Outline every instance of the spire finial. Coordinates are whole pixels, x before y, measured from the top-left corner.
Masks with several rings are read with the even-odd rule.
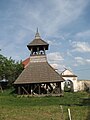
[[[40,39],[40,36],[38,30],[38,26],[37,29],[35,36],[35,39]]]
[[[38,32],[38,26],[37,28],[37,34]]]

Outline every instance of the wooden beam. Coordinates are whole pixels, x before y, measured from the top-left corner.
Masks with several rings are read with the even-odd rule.
[[[32,85],[31,83],[31,96],[33,94]]]
[[[39,95],[41,93],[41,89],[39,88],[41,88],[40,84],[38,84],[39,90]]]
[[[61,81],[60,84],[60,93],[62,93],[61,85]]]
[[[22,88],[25,92],[25,93],[29,95],[28,91],[23,87]]]
[[[18,94],[20,95],[21,94],[21,90],[19,85],[18,90]]]
[[[58,83],[59,89],[59,95],[61,92],[61,83],[62,82]]]

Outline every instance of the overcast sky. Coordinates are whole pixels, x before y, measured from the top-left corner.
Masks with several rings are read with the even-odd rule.
[[[1,49],[0,53],[7,57],[11,57],[16,60],[23,60],[27,58],[27,56],[28,58],[30,53],[26,46],[26,45],[34,39],[37,27],[39,28],[39,32],[42,39],[49,43],[49,50],[47,51],[47,55],[49,63],[51,64],[60,71],[64,70],[64,68],[70,69],[71,70],[77,75],[79,79],[90,79],[90,0],[0,0],[0,49]]]

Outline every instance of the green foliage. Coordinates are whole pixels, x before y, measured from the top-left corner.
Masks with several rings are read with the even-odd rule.
[[[23,66],[20,60],[20,62],[18,61],[19,62],[15,62],[15,60],[14,60],[10,57],[9,59],[0,54],[0,80],[2,80],[5,76],[5,79],[9,80],[9,86],[11,86],[11,85],[19,75],[22,71],[23,70]]]

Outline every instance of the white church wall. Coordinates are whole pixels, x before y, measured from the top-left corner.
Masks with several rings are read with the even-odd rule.
[[[61,74],[63,78],[65,81],[70,80],[73,83],[73,90],[74,90],[74,92],[77,92],[77,91],[84,91],[86,89],[86,86],[87,86],[90,92],[90,80],[77,80],[77,76],[73,74],[74,73],[67,69],[64,70]],[[62,88],[62,90],[64,90],[64,84],[65,84],[65,82],[63,82],[61,83],[61,88]],[[87,85],[85,86],[85,85]]]

